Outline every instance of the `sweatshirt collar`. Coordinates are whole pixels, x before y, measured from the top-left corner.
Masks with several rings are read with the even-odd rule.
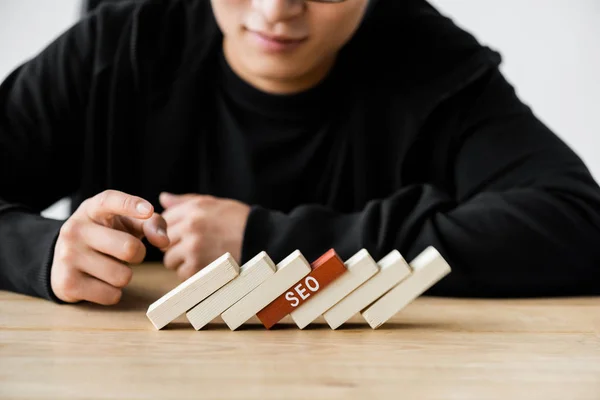
[[[220,76],[219,80],[221,89],[227,97],[239,107],[251,113],[258,113],[265,117],[275,119],[302,120],[314,120],[323,117],[331,108],[331,104],[335,99],[335,86],[339,83],[340,77],[337,73],[335,65],[325,78],[315,86],[301,92],[290,94],[274,94],[263,91],[252,85],[240,77],[230,66],[221,50],[218,55]]]

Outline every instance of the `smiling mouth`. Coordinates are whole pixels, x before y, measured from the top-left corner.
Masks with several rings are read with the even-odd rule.
[[[284,43],[292,43],[304,41],[307,38],[296,38],[280,36],[275,36],[253,31],[253,33],[259,35],[267,40],[269,40]]]
[[[267,34],[257,31],[246,29],[246,32],[249,33],[254,42],[262,49],[271,52],[276,52],[289,51],[295,49],[307,40],[307,37],[300,38],[283,36],[276,36]]]

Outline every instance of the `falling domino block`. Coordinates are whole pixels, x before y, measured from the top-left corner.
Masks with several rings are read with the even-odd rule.
[[[379,272],[323,314],[323,317],[332,329],[336,329],[346,322],[353,316],[359,313],[387,292],[394,286],[408,277],[411,273],[411,268],[404,258],[397,250],[393,250],[378,262]]]
[[[300,251],[296,250],[276,265],[276,273],[232,306],[222,313],[221,317],[232,331],[238,328],[279,296],[311,271],[310,265]]]
[[[299,282],[295,283],[289,290],[282,294],[267,306],[257,313],[257,317],[268,330],[296,308],[303,304],[329,285],[333,281],[347,271],[343,262],[339,257],[334,249],[331,249],[311,264],[312,271]]]
[[[452,271],[448,264],[436,249],[430,246],[415,258],[410,264],[413,271],[409,277],[402,281],[385,294],[379,299],[361,312],[362,316],[373,329],[378,328],[390,318]]]
[[[183,314],[209,296],[217,290],[239,275],[240,267],[230,253],[226,253],[220,257],[173,289],[149,306],[146,315],[157,329],[161,329],[179,316]]]
[[[345,273],[316,295],[310,300],[290,313],[292,319],[300,329],[304,328],[358,287],[377,273],[379,268],[366,249],[362,249],[344,263],[348,269]]]
[[[243,265],[240,269],[240,273],[238,277],[225,285],[186,313],[187,318],[195,329],[199,330],[216,318],[228,308],[234,304],[269,278],[275,273],[276,267],[266,252],[263,251]]]

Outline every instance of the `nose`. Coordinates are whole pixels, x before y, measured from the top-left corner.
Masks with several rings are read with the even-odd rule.
[[[253,6],[256,10],[258,10],[269,23],[274,23],[294,18],[303,12],[305,5],[305,0],[252,0]]]

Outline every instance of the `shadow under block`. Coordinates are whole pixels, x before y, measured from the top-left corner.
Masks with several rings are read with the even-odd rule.
[[[316,295],[308,302],[297,308],[290,313],[292,319],[300,329],[304,328],[340,301],[358,287],[377,273],[379,268],[366,249],[362,249],[345,262],[347,270],[345,273]]]
[[[146,315],[157,329],[161,329],[176,318],[183,314],[209,296],[217,290],[239,275],[240,267],[230,253],[226,253],[221,256],[173,289],[149,306]]]
[[[276,273],[224,312],[221,317],[232,331],[238,328],[288,289],[311,271],[310,265],[300,251],[296,250],[276,265]]]
[[[413,271],[410,276],[395,286],[378,300],[361,312],[362,316],[373,329],[378,328],[390,318],[448,274],[451,272],[451,268],[438,251],[434,248],[430,246],[415,258],[410,264]]]
[[[336,329],[342,325],[355,315],[359,313],[382,296],[397,284],[408,277],[411,273],[411,268],[399,251],[393,250],[378,262],[379,272],[323,314],[323,317],[332,329]]]
[[[263,251],[243,265],[241,267],[239,276],[231,281],[194,307],[185,314],[187,318],[195,330],[199,330],[205,326],[238,301],[265,281],[275,273],[276,267],[266,252]]]
[[[347,271],[344,263],[337,254],[334,249],[330,249],[311,264],[311,272],[268,305],[257,313],[257,317],[268,330],[296,308],[308,301],[331,283],[337,278]]]

